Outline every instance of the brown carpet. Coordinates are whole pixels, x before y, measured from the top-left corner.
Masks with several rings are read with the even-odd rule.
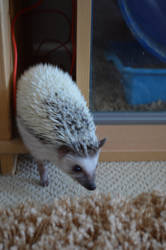
[[[109,195],[96,194],[85,198],[65,198],[55,200],[54,205],[38,205],[27,203],[18,206],[14,208],[4,209],[0,209],[0,249],[9,249],[13,250],[20,249],[89,249],[148,249],[166,249],[166,195],[161,193],[156,193],[143,193],[137,197],[126,200],[122,200],[121,198],[111,199]]]

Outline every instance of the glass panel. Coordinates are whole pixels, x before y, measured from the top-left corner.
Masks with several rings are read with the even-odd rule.
[[[92,78],[90,90],[90,107],[93,112],[120,112],[124,112],[139,111],[139,113],[147,111],[166,111],[166,34],[164,30],[166,30],[166,17],[164,14],[166,10],[166,3],[163,1],[152,1],[153,3],[156,2],[155,8],[152,6],[151,1],[144,0],[139,1],[137,0],[94,0],[92,7],[92,41],[91,76]],[[160,16],[156,11],[160,9]]]

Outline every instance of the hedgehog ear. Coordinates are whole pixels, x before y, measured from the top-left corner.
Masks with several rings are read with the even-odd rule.
[[[68,154],[72,152],[72,150],[69,146],[65,145],[63,145],[59,147],[58,150],[58,155],[61,159],[62,158],[67,154]]]
[[[106,140],[106,138],[103,138],[103,139],[99,141],[99,146],[98,147],[99,149],[105,144]]]

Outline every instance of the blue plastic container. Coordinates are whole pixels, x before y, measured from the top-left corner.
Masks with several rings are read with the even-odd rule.
[[[158,100],[166,102],[166,64],[162,62],[150,54],[145,51],[137,42],[134,41],[130,42],[112,42],[106,52],[106,60],[112,60],[119,71],[122,77],[122,83],[124,87],[125,94],[128,104],[133,105],[149,104]]]
[[[139,0],[141,1],[135,0],[118,0],[121,11],[125,21],[135,37],[145,49],[161,60],[166,62],[166,0]]]

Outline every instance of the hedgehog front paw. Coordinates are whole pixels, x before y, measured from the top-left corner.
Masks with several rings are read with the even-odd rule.
[[[49,185],[48,176],[47,169],[43,164],[42,162],[38,161],[38,169],[40,176],[40,185],[44,187],[48,186]]]
[[[40,185],[44,187],[46,187],[50,184],[49,183],[48,179],[44,180],[40,180]]]

